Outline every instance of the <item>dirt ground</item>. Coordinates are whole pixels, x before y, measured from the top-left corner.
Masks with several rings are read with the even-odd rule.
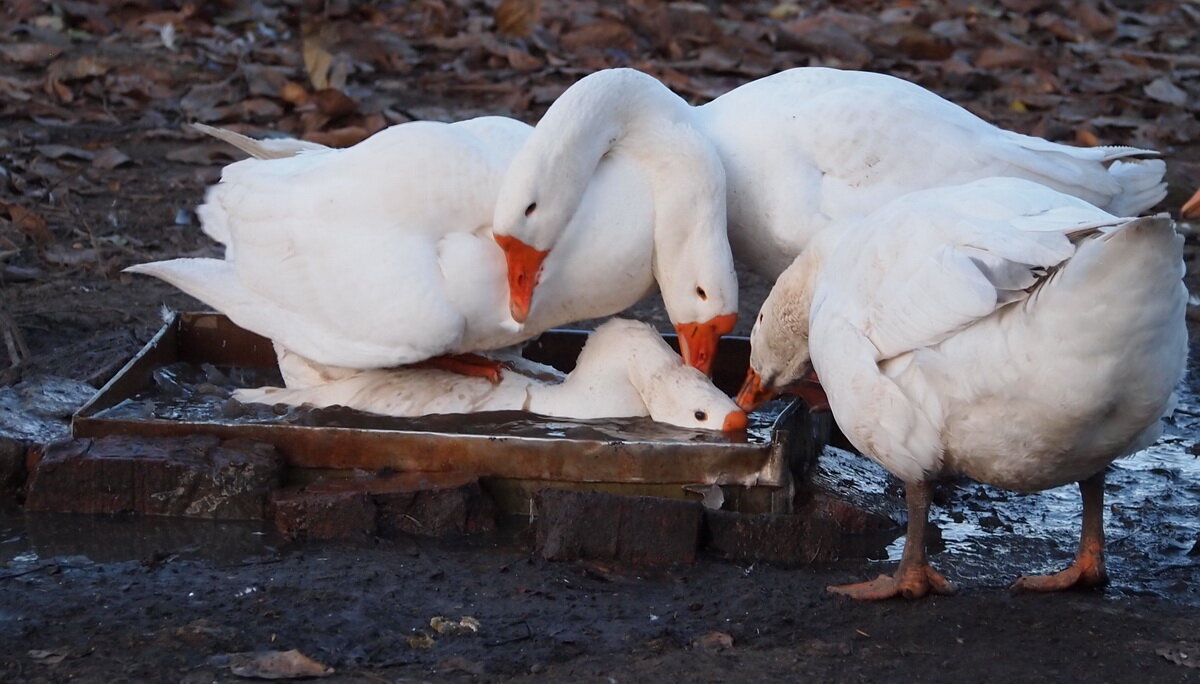
[[[1170,193],[1161,209],[1174,211],[1200,182],[1200,6],[1190,1],[1003,0],[999,3],[899,1],[710,3],[489,0],[222,2],[11,0],[0,7],[0,334],[0,386],[48,373],[100,385],[159,325],[161,307],[202,308],[162,282],[119,274],[126,265],[160,258],[219,254],[198,229],[193,209],[234,154],[183,126],[195,120],[254,133],[274,131],[336,145],[349,144],[384,126],[414,119],[450,120],[489,113],[535,121],[557,94],[580,75],[609,66],[634,66],[652,72],[697,104],[751,79],[793,66],[825,65],[878,70],[910,78],[1005,127],[1078,144],[1131,144],[1159,149],[1168,160]],[[1141,595],[1123,590],[1046,597],[1009,597],[1001,581],[968,584],[957,597],[863,606],[824,594],[825,584],[869,577],[882,568],[862,560],[796,571],[707,560],[647,576],[600,566],[553,565],[529,558],[523,531],[464,542],[282,547],[253,527],[4,514],[0,526],[0,681],[232,681],[228,653],[295,648],[337,670],[334,681],[398,681],[457,678],[642,681],[657,677],[706,681],[788,679],[831,681],[1195,680],[1200,655],[1194,593]],[[445,636],[429,628],[433,616],[478,618],[480,632]],[[767,286],[747,279],[741,320],[749,321]],[[1194,568],[1196,547],[1180,556]],[[655,319],[653,301],[637,312]],[[1188,260],[1197,252],[1189,227]]]

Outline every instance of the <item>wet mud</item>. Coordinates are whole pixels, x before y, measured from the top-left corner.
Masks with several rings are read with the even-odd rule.
[[[931,561],[961,588],[958,596],[864,605],[829,595],[823,587],[890,572],[903,544],[899,539],[878,548],[877,557],[792,570],[704,558],[692,566],[649,571],[594,563],[552,564],[530,555],[528,522],[509,518],[498,533],[457,540],[379,540],[355,545],[285,544],[261,524],[6,512],[0,519],[0,680],[11,681],[242,681],[230,671],[230,653],[296,649],[336,670],[339,681],[506,680],[640,681],[661,676],[709,681],[787,679],[834,681],[963,681],[1058,681],[1083,677],[1103,681],[1194,681],[1200,656],[1200,460],[1193,453],[1200,435],[1200,402],[1191,384],[1181,388],[1179,409],[1155,447],[1112,465],[1105,493],[1110,586],[1103,590],[1047,596],[1011,596],[1006,587],[1021,573],[1055,570],[1070,562],[1077,537],[1081,504],[1074,486],[1023,496],[964,481],[941,484],[933,511]],[[822,477],[847,479],[897,512],[903,509],[898,482],[859,456],[828,448],[819,466]],[[480,621],[480,632],[442,634],[430,624],[470,616]]]

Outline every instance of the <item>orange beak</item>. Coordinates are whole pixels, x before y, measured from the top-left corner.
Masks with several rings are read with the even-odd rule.
[[[743,384],[736,398],[737,405],[746,413],[752,412],[764,403],[778,396],[779,392],[772,390],[764,389],[761,376],[751,367],[748,371]]]
[[[1181,215],[1183,218],[1196,219],[1200,219],[1200,190],[1197,191],[1183,206],[1181,210]]]
[[[511,236],[495,235],[494,239],[504,252],[507,265],[507,276],[510,294],[510,312],[513,319],[522,324],[528,316],[534,290],[540,278],[542,265],[549,251],[538,250]]]
[[[679,342],[680,352],[684,362],[710,375],[720,337],[731,332],[736,324],[738,314],[732,313],[714,317],[708,321],[700,323],[684,323],[675,326]]]
[[[748,425],[748,416],[744,411],[738,410],[730,412],[725,418],[722,429],[723,432],[738,432],[745,431]]]

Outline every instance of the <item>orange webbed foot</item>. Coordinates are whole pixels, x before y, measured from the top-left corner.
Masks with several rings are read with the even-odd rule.
[[[881,600],[898,597],[912,599],[924,597],[929,594],[942,595],[952,595],[957,591],[956,587],[928,564],[918,564],[905,568],[899,568],[893,576],[881,575],[874,580],[860,583],[827,587],[827,591],[859,600]]]
[[[1104,586],[1108,583],[1108,578],[1103,562],[1086,557],[1077,558],[1067,569],[1050,575],[1029,575],[1020,577],[1011,587],[1013,592],[1038,592],[1042,593],[1062,591],[1069,589],[1086,589]]]
[[[461,354],[457,355],[435,357],[413,365],[419,368],[432,368],[452,372],[471,377],[479,377],[487,379],[494,384],[498,384],[502,378],[502,371],[510,368],[507,364],[475,354]]]

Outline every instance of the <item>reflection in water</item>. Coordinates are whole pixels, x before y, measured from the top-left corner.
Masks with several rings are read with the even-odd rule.
[[[259,521],[218,521],[156,516],[25,513],[18,511],[0,511],[0,563],[7,563],[15,569],[20,565],[52,558],[82,556],[93,562],[116,562],[132,560],[155,562],[168,555],[186,559],[202,559],[218,564],[229,564],[274,554],[279,539],[270,524]]]
[[[155,370],[152,387],[98,414],[99,418],[137,420],[155,419],[192,422],[246,423],[275,423],[319,427],[341,427],[363,429],[440,432],[464,434],[608,441],[640,441],[706,443],[728,443],[730,438],[715,431],[693,430],[654,422],[647,418],[584,420],[545,417],[518,411],[497,411],[468,414],[433,415],[409,418],[381,416],[339,406],[324,408],[242,404],[229,397],[235,388],[283,384],[277,372],[241,368],[219,369],[207,364],[197,365],[178,361]],[[751,443],[763,444],[769,441],[771,428],[786,402],[778,401],[751,415],[747,433]]]

